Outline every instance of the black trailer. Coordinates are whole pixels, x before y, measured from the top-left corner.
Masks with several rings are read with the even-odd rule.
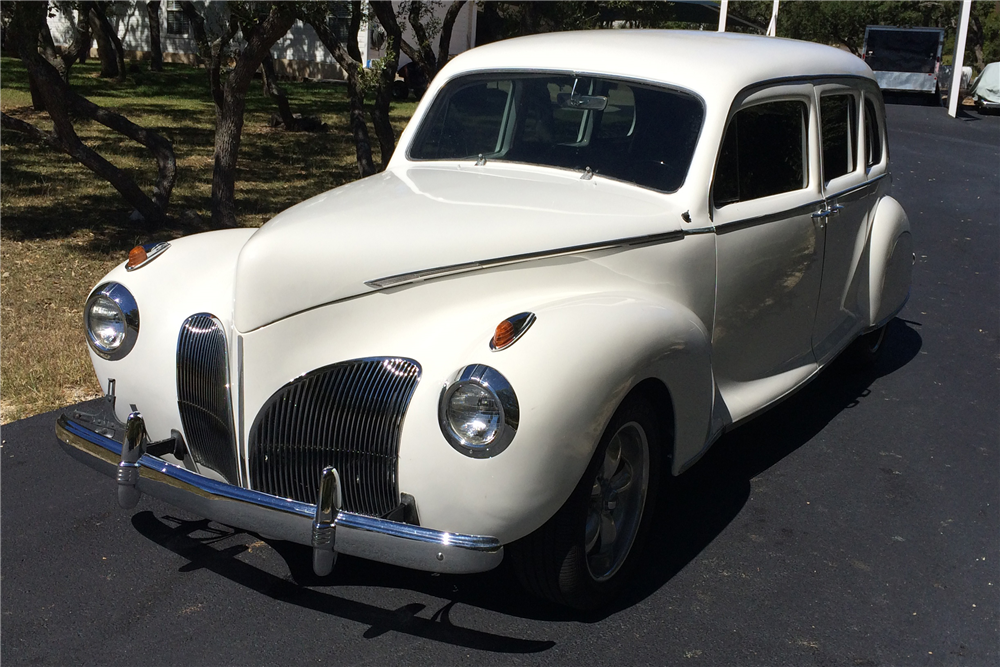
[[[862,57],[873,71],[880,87],[885,91],[921,92],[935,94],[938,88],[938,79],[945,30],[938,28],[903,28],[887,26],[867,26]]]

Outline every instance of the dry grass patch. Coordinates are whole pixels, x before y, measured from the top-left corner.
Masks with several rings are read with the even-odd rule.
[[[4,240],[0,245],[0,319],[2,323],[2,342],[0,350],[0,418],[5,423],[101,394],[87,354],[82,324],[82,305],[95,279],[112,268],[120,259],[84,251],[90,240],[85,232],[75,238],[25,241]]]
[[[68,157],[16,133],[3,131],[0,141],[0,421],[7,422],[57,408],[100,394],[89,360],[82,328],[82,308],[89,290],[138,243],[171,238],[209,228],[215,116],[204,70],[169,63],[163,73],[134,73],[125,84],[99,79],[97,62],[72,67],[71,86],[82,95],[168,137],[173,143],[179,171],[169,210],[173,216],[191,210],[201,216],[151,232],[128,222],[131,210],[114,189]],[[329,84],[285,83],[293,111],[320,118],[330,129],[321,133],[289,133],[268,127],[274,107],[255,84],[249,92],[237,182],[237,212],[242,225],[259,226],[288,206],[357,178],[354,147],[347,124],[348,106],[343,87]],[[144,147],[90,121],[79,121],[76,128],[82,140],[131,175],[149,193],[155,178],[155,164]],[[26,77],[19,60],[0,57],[0,109],[47,130],[52,127],[46,114],[31,110]],[[398,135],[414,110],[414,102],[394,106],[392,117]]]

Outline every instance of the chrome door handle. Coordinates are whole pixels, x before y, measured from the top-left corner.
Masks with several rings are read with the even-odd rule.
[[[825,208],[812,214],[812,218],[816,219],[819,218],[826,218],[834,212],[829,208]]]

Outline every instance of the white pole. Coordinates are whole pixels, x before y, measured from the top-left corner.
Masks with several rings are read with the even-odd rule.
[[[958,104],[960,96],[960,90],[968,27],[971,9],[972,0],[963,0],[961,18],[959,25],[959,31],[953,63],[953,73],[950,91],[948,112],[951,117],[956,117]]]
[[[728,9],[728,0],[721,0],[720,9],[719,21],[718,28],[718,32],[726,32],[726,25]]]
[[[773,3],[772,13],[769,25],[767,29],[767,35],[772,37],[776,36],[776,22],[778,14],[779,8],[779,0],[774,0]]]

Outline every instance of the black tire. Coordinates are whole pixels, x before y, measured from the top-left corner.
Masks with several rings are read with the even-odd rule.
[[[640,396],[630,396],[618,409],[608,426],[583,477],[565,504],[549,521],[529,535],[509,545],[507,552],[520,583],[530,593],[558,604],[582,610],[596,609],[607,604],[620,593],[633,574],[649,529],[659,488],[664,434],[669,432],[647,400]],[[636,452],[644,453],[645,491],[632,485],[644,475],[635,475]],[[623,486],[618,486],[626,474],[630,480]],[[632,499],[637,492],[638,504]]]
[[[883,326],[860,336],[851,344],[850,351],[851,359],[855,365],[864,368],[870,368],[876,365],[883,353],[886,346],[888,325]]]

